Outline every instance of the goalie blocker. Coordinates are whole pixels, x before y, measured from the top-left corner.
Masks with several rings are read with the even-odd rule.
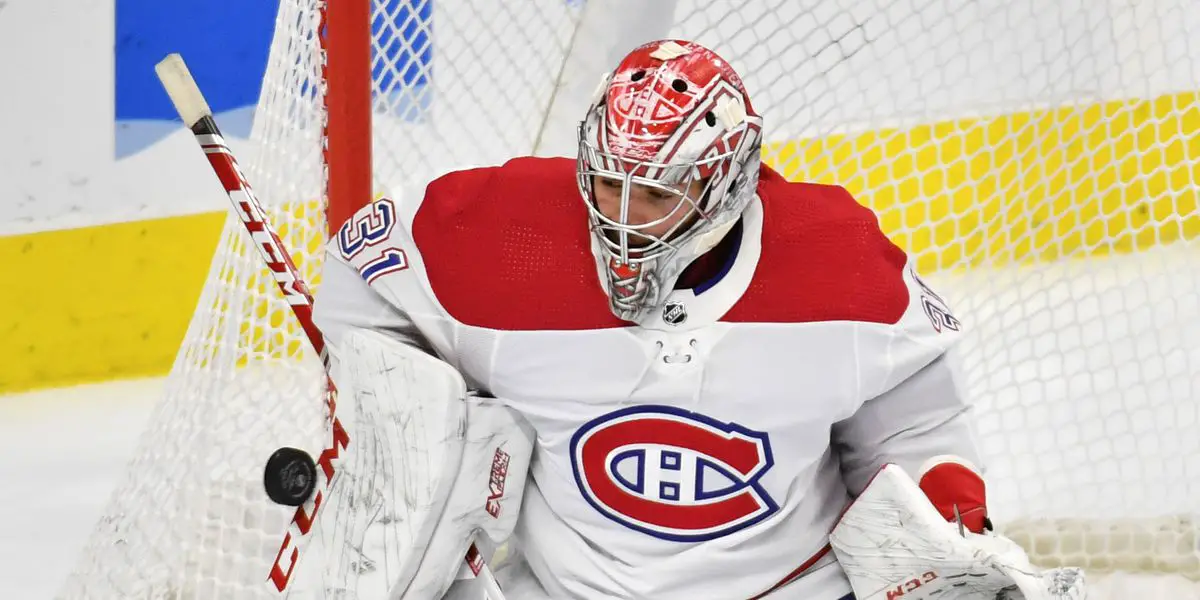
[[[920,470],[920,486],[900,467],[892,463],[882,467],[863,492],[850,505],[830,535],[831,546],[851,584],[857,600],[1019,600],[1085,600],[1084,573],[1074,568],[1041,570],[1032,565],[1023,549],[1007,538],[990,532],[982,502],[982,479],[968,463],[951,457],[934,457]],[[978,497],[962,497],[961,490],[978,490]],[[971,478],[977,485],[958,485]],[[948,503],[956,488],[961,493]]]
[[[303,560],[319,562],[317,567],[305,566],[304,572],[319,571],[325,596],[347,593],[362,600],[378,598],[442,598],[455,580],[473,577],[461,559],[475,543],[484,554],[474,568],[510,536],[516,523],[533,445],[533,430],[517,415],[493,399],[468,396],[462,376],[449,365],[405,343],[375,331],[356,329],[345,332],[331,348],[334,380],[340,389],[347,427],[353,427],[357,443],[347,449],[343,470],[335,481],[319,527],[317,545]],[[472,582],[475,598],[498,598],[498,592]]]

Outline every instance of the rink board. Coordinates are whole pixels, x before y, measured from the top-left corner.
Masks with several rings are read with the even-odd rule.
[[[901,246],[914,253],[923,272],[934,273],[950,267],[1055,261],[1059,258],[1128,253],[1200,236],[1196,182],[1200,180],[1200,106],[1197,93],[1178,93],[1150,99],[1103,102],[852,133],[833,133],[813,141],[769,142],[763,152],[768,162],[792,179],[842,184],[879,214],[883,229]],[[0,392],[167,372],[192,314],[226,215],[219,212],[0,238],[0,262],[17,286],[16,293],[0,294],[0,329],[7,337],[0,369]]]

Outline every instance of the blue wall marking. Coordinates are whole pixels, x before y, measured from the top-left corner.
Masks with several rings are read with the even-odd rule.
[[[230,137],[248,137],[265,71],[279,0],[115,0],[115,157],[120,158],[139,152],[179,129],[179,120],[154,72],[153,65],[171,52],[181,52],[218,119],[223,132]],[[384,94],[393,99],[391,115],[411,120],[422,120],[431,100],[429,84],[432,49],[428,32],[432,29],[432,0],[384,0],[376,12],[373,28],[382,56],[374,56],[374,72]],[[399,82],[389,68],[400,71]]]

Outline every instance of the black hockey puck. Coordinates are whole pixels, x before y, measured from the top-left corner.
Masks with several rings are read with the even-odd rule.
[[[275,451],[268,460],[264,472],[264,487],[269,498],[276,503],[288,506],[300,506],[312,496],[316,485],[316,464],[306,451],[289,447],[282,447]]]

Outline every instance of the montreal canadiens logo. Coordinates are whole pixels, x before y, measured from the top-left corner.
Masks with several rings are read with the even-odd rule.
[[[723,423],[700,414],[666,406],[638,406],[615,411],[587,422],[571,437],[572,464],[579,489],[587,501],[605,516],[625,526],[659,538],[674,541],[700,541],[721,537],[758,523],[778,511],[778,506],[758,482],[773,464],[767,433],[753,431],[734,423]]]

